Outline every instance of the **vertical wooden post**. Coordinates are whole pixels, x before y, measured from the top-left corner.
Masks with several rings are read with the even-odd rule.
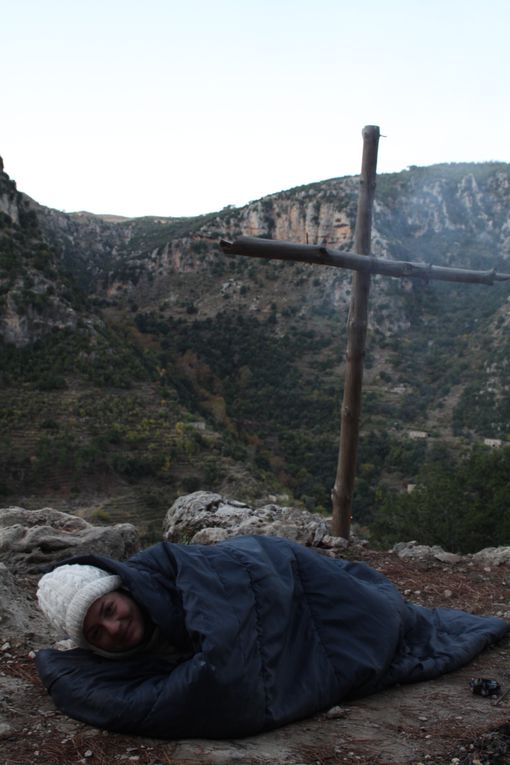
[[[352,497],[355,477],[362,390],[363,362],[367,324],[370,277],[368,273],[354,272],[352,279],[352,291],[348,322],[345,381],[341,415],[340,445],[335,483],[331,493],[332,501],[332,534],[349,539],[350,532]],[[362,131],[363,141],[363,149],[359,196],[355,232],[355,250],[358,254],[369,255],[371,243],[372,210],[375,191],[378,144],[380,133],[378,126],[365,126]]]

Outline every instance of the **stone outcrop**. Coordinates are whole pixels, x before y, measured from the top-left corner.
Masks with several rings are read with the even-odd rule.
[[[408,542],[399,542],[393,546],[392,551],[400,558],[404,560],[419,560],[426,561],[435,560],[446,563],[457,563],[462,560],[462,556],[457,554],[446,551],[439,545],[430,546],[418,544],[416,541],[410,541]]]
[[[5,564],[0,563],[0,642],[3,646],[6,642],[14,639],[31,637],[33,647],[39,644],[39,639],[47,642],[51,637],[51,631],[49,625],[36,608],[32,598],[26,590],[19,586],[14,575]]]
[[[8,216],[14,223],[18,223],[19,219],[18,199],[19,195],[15,184],[4,171],[3,159],[0,156],[0,212]]]
[[[66,301],[53,294],[54,284],[33,270],[29,274],[33,284],[30,300],[35,301],[40,300],[44,302],[44,309],[40,309],[34,301],[20,309],[18,303],[23,287],[23,278],[15,280],[5,300],[0,322],[0,336],[6,343],[22,348],[47,335],[54,330],[75,330],[79,316],[73,307]]]
[[[2,255],[0,267],[0,279],[2,290],[2,299],[0,303],[0,339],[10,345],[22,348],[46,336],[54,330],[76,330],[78,319],[87,320],[80,301],[69,287],[68,277],[60,272],[59,257],[44,239],[35,213],[36,203],[25,195],[17,191],[15,183],[0,168],[0,251]]]
[[[346,547],[349,543],[340,537],[332,536],[327,518],[321,515],[298,509],[270,504],[255,508],[237,500],[229,499],[219,494],[202,491],[198,491],[191,494],[179,497],[168,511],[164,521],[164,538],[173,542],[187,542],[205,544],[212,544],[230,537],[255,534],[283,537],[310,546],[339,550]]]
[[[510,546],[489,547],[472,554],[462,555],[445,551],[441,546],[435,545],[434,546],[422,545],[413,540],[408,542],[400,542],[394,545],[391,551],[397,555],[401,559],[409,561],[436,561],[454,564],[461,562],[470,562],[483,566],[499,566],[503,564],[510,564]]]
[[[510,563],[510,546],[501,546],[499,547],[493,547],[485,548],[472,555],[473,561],[487,566],[497,566]]]
[[[139,548],[139,537],[136,528],[131,524],[126,523],[109,526],[95,526],[81,518],[49,508],[32,511],[17,507],[0,509],[0,559],[11,571],[19,573],[39,573],[48,565],[72,555],[95,553],[122,559],[131,556]]]

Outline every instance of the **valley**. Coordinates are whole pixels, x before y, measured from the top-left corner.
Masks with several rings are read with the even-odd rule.
[[[357,178],[333,179],[274,194],[244,206],[192,218],[123,218],[49,210],[19,192],[6,173],[0,174],[0,302],[1,404],[0,489],[4,503],[39,507],[42,498],[57,507],[81,508],[103,521],[123,515],[144,520],[149,539],[155,532],[153,519],[181,493],[203,487],[253,501],[275,494],[294,504],[327,513],[336,464],[351,273],[342,270],[226,256],[219,249],[219,240],[244,234],[351,249],[356,208]],[[428,283],[379,277],[372,280],[362,423],[354,520],[366,529],[389,494],[397,496],[419,482],[427,465],[467,459],[490,439],[507,445],[510,434],[509,335],[510,311],[508,282],[491,286]],[[378,256],[481,269],[510,270],[510,166],[498,163],[414,167],[400,173],[379,176],[374,214],[373,253]]]

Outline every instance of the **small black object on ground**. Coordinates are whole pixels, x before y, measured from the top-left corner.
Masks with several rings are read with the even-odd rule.
[[[469,682],[469,684],[473,694],[480,695],[484,697],[499,695],[501,691],[500,685],[496,680],[487,678],[472,678]]]

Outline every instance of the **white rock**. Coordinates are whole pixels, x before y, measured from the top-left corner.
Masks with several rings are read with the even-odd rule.
[[[167,512],[163,526],[165,539],[175,542],[191,541],[195,543],[210,544],[231,537],[248,534],[257,534],[269,536],[279,536],[296,541],[302,544],[334,550],[339,550],[348,546],[348,541],[331,535],[329,520],[322,515],[299,509],[279,506],[273,503],[256,508],[211,492],[198,491],[178,498]]]
[[[322,537],[321,541],[321,545],[328,548],[341,549],[346,549],[349,545],[348,540],[342,537],[334,536],[327,534]]]
[[[474,554],[473,553],[472,560],[476,563],[483,564],[487,567],[494,566],[498,566],[506,563],[510,563],[510,546],[502,546],[498,547],[493,547],[485,548]]]
[[[4,722],[0,722],[0,739],[2,738],[6,738],[10,735],[12,734],[13,730],[12,726]]]
[[[12,571],[26,573],[39,573],[50,564],[71,555],[91,553],[102,554],[117,558],[129,557],[139,548],[139,537],[136,528],[131,524],[118,524],[111,526],[94,526],[81,518],[49,508],[32,511],[17,507],[0,508],[0,558]]]
[[[415,540],[407,542],[400,542],[394,545],[390,552],[396,553],[401,559],[420,560],[438,560],[442,562],[454,564],[462,561],[462,556],[452,553],[446,551],[441,547],[437,545],[431,546],[418,544]]]
[[[331,708],[326,712],[325,716],[329,719],[339,719],[343,718],[347,716],[349,710],[343,707],[337,705]]]
[[[214,527],[210,528],[204,528],[197,532],[191,539],[191,543],[196,544],[213,544],[222,541],[228,537],[228,534],[226,530],[218,527]]]

